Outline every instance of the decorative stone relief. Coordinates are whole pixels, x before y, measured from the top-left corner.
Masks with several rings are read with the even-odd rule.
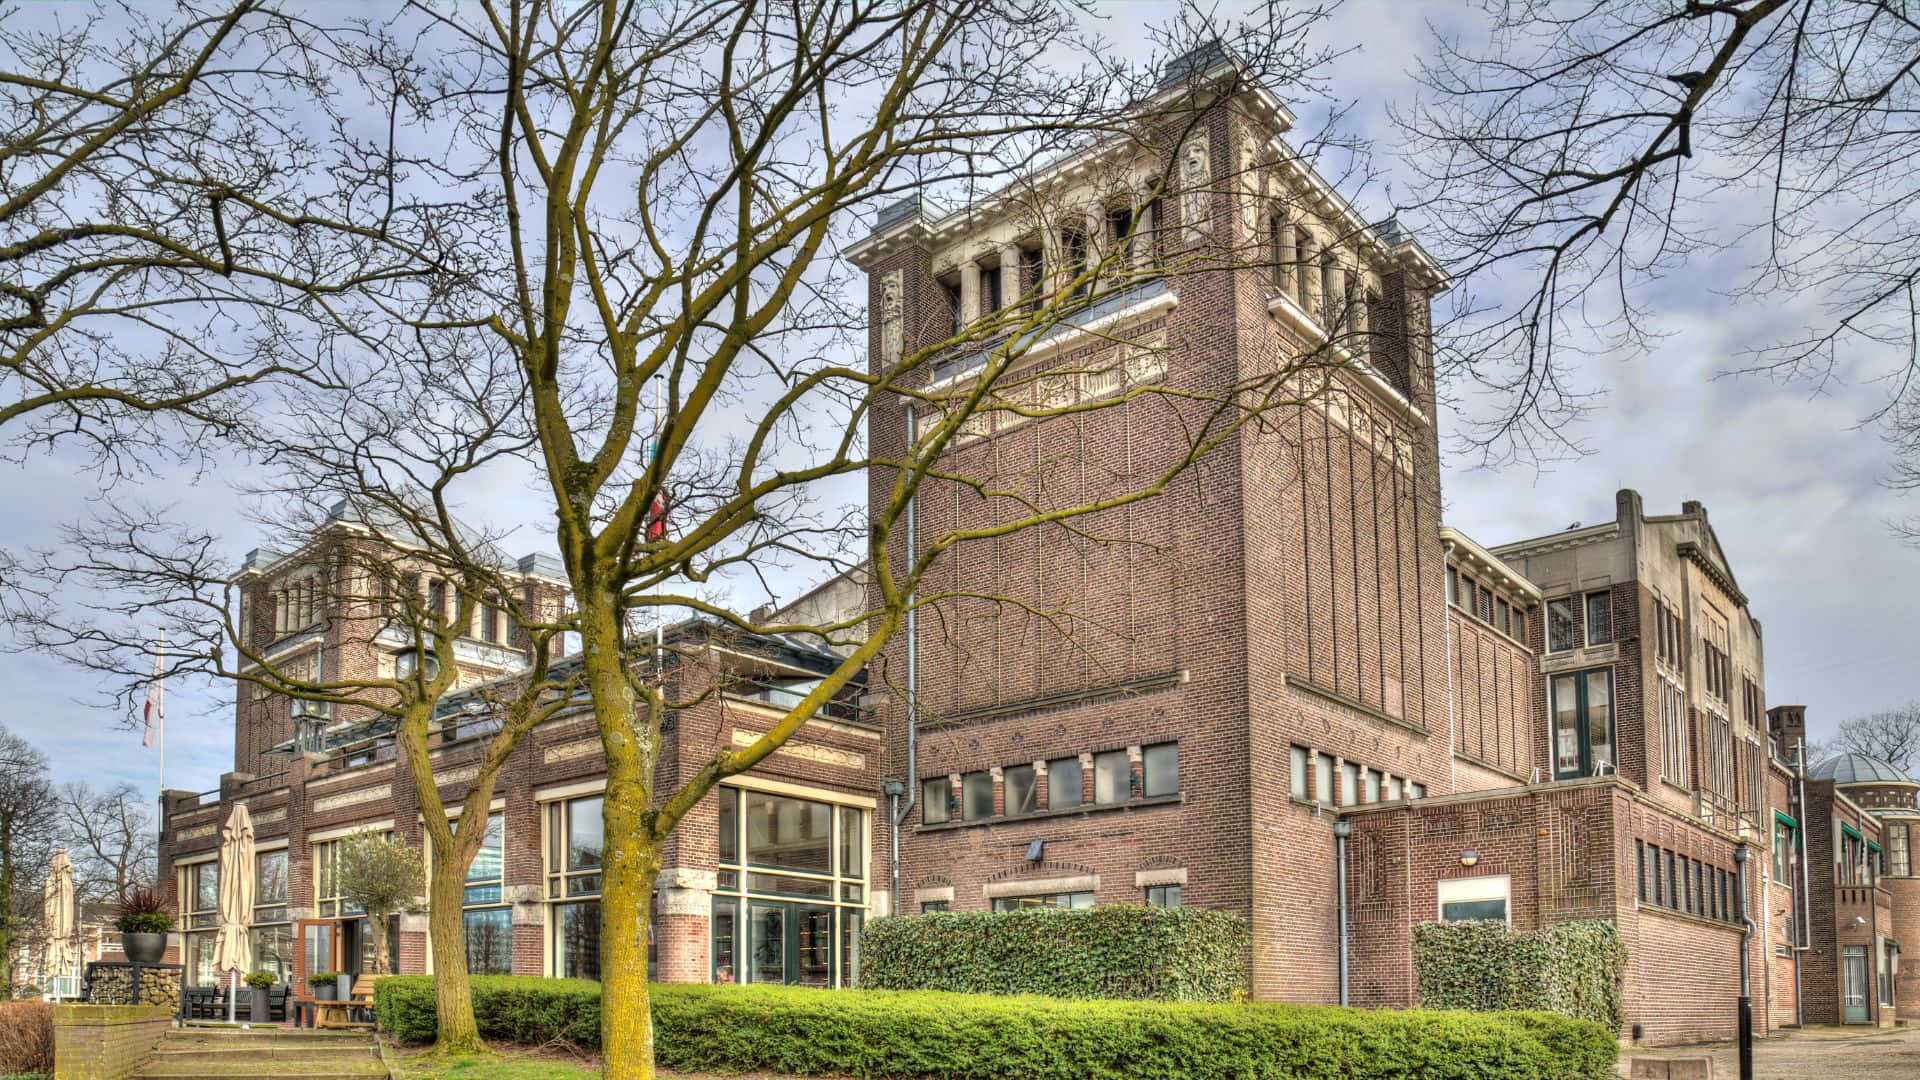
[[[1198,244],[1206,239],[1211,226],[1211,159],[1209,138],[1203,134],[1195,137],[1182,148],[1180,162],[1181,212],[1184,237],[1188,245]]]
[[[601,744],[598,738],[560,744],[549,748],[543,754],[544,763],[552,763],[579,758],[600,751]]]
[[[332,810],[364,803],[390,799],[392,793],[391,784],[386,784],[315,799],[312,805],[312,813],[319,814]]]
[[[881,354],[883,363],[890,367],[898,364],[903,354],[904,342],[904,274],[903,270],[894,270],[882,279],[880,312]]]
[[[865,756],[855,752],[808,743],[789,743],[773,751],[777,755],[786,755],[804,760],[854,769],[864,769],[866,760]],[[731,734],[731,743],[737,747],[748,747],[764,733],[735,728]]]

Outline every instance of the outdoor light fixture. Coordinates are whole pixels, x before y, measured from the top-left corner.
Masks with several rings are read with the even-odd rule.
[[[438,657],[432,651],[409,649],[396,654],[394,658],[394,669],[396,677],[403,679],[410,679],[417,668],[422,670],[422,676],[425,681],[431,681],[437,677],[439,666]]]
[[[897,779],[889,779],[884,781],[883,788],[884,794],[890,797],[896,798],[905,794],[906,790],[906,785],[904,781]]]
[[[1026,852],[1025,860],[1034,864],[1043,860],[1045,840],[1036,839],[1030,842]]]
[[[1462,852],[1460,856],[1460,864],[1464,867],[1471,868],[1477,865],[1480,860],[1480,854],[1475,850],[1469,849]]]

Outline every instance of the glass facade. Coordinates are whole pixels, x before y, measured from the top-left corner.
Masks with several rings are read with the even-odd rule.
[[[868,816],[864,809],[745,789],[718,788],[721,865],[712,913],[712,980],[717,983],[774,983],[825,987],[851,985],[859,976],[858,939],[865,915],[868,865]]]

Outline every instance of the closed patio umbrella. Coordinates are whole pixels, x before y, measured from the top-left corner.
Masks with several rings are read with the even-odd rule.
[[[240,975],[252,967],[249,926],[254,900],[254,831],[249,812],[244,804],[236,803],[222,830],[219,877],[218,908],[220,923],[216,939],[213,963],[215,970],[229,973],[229,1023],[236,1019],[237,986]]]
[[[67,851],[63,849],[56,852],[51,861],[44,889],[44,915],[48,936],[48,970],[53,977],[64,977],[76,961],[73,938],[75,933],[74,868]]]

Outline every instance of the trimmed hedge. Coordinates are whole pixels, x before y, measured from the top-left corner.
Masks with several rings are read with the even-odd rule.
[[[1501,921],[1421,923],[1413,928],[1412,946],[1419,999],[1423,1007],[1477,1011],[1540,1010],[1592,1021],[1617,1032],[1625,1020],[1621,989],[1627,955],[1616,926],[1609,920],[1576,920],[1551,925],[1533,933],[1514,933]]]
[[[1036,996],[994,997],[919,991],[821,990],[792,987],[655,985],[652,994],[657,1064],[674,1070],[852,1076],[880,1080],[995,1080],[1012,1075],[1039,1080],[1121,1080],[1125,1078],[1344,1080],[1475,1078],[1482,1080],[1603,1080],[1612,1076],[1617,1047],[1612,1035],[1599,1025],[1543,1013],[1493,1015],[1424,1011],[1364,1011],[1321,1006],[1075,1001]],[[482,1037],[543,1043],[599,1016],[596,984],[508,977],[475,977],[474,996]],[[384,978],[375,989],[380,1026],[410,1042],[431,1039],[433,999],[429,977]],[[534,1001],[542,984],[554,987],[551,1003]]]
[[[881,918],[868,923],[861,937],[861,988],[898,990],[938,990],[964,993],[1172,1001],[1229,1001],[1245,991],[1249,937],[1246,919],[1235,913],[1205,908],[1116,905],[1073,910],[1039,908],[1012,912],[957,912]]]

